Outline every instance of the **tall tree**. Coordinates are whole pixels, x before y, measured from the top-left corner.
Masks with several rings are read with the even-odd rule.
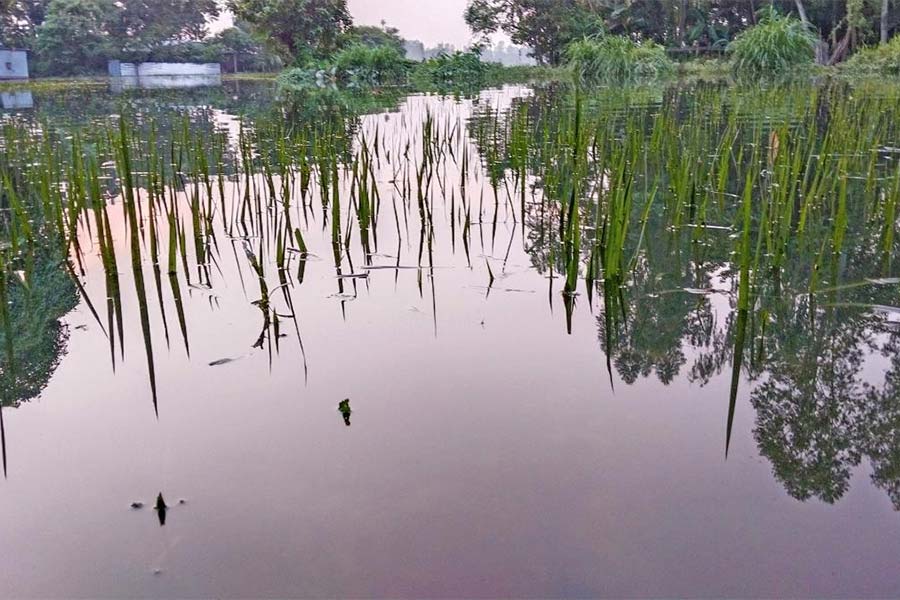
[[[353,26],[349,32],[349,41],[371,47],[388,46],[394,48],[403,55],[404,50],[404,41],[399,35],[399,30],[395,28],[384,26],[380,27],[372,26]]]
[[[0,45],[16,47],[32,48],[35,39],[36,29],[44,20],[50,0],[1,0],[0,5]]]
[[[346,5],[346,0],[228,0],[228,5],[236,16],[250,24],[256,33],[271,40],[283,54],[300,63],[313,59],[323,58],[340,47],[344,35],[353,24]]]
[[[111,13],[116,10],[112,0],[52,0],[47,10],[46,18],[36,29],[36,38],[35,51],[38,55],[38,71],[55,75],[74,75],[90,73],[102,69],[109,53],[106,20]]]
[[[108,30],[113,39],[125,51],[140,54],[148,54],[158,46],[175,42],[200,40],[206,36],[208,21],[219,15],[219,7],[216,0],[119,0],[116,4],[118,9],[110,15]]]

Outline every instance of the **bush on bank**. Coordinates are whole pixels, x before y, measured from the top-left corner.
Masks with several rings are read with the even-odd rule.
[[[889,43],[874,47],[865,48],[859,51],[845,63],[841,65],[841,71],[851,75],[880,75],[893,76],[900,75],[900,36],[895,36]]]
[[[781,76],[803,71],[814,64],[817,36],[801,21],[790,16],[782,16],[772,7],[763,11],[758,25],[746,30],[737,36],[728,48],[733,69],[738,75],[751,76]]]
[[[585,83],[598,83],[614,81],[643,81],[667,77],[675,72],[675,64],[666,54],[665,49],[654,43],[638,43],[624,36],[604,35],[578,40],[568,45],[565,55],[566,64],[576,80]]]

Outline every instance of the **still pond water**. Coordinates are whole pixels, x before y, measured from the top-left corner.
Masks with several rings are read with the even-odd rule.
[[[595,91],[582,97],[559,87],[510,87],[462,96],[279,92],[269,83],[226,82],[223,87],[193,90],[37,92],[2,114],[0,232],[6,305],[2,370],[3,478],[0,482],[0,597],[251,596],[359,597],[811,596],[894,597],[900,592],[900,249],[894,238],[900,194],[900,88],[835,85],[766,90],[706,85]]]

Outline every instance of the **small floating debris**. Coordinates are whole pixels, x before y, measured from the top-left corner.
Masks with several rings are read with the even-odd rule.
[[[213,361],[207,364],[211,367],[220,366],[234,362],[240,360],[245,357],[241,356],[242,357],[230,358],[224,358]]]
[[[138,510],[142,509],[145,505],[142,501],[135,501],[130,504],[130,508],[133,510]]]
[[[343,274],[337,275],[337,279],[366,279],[369,277],[369,273],[352,273],[350,274]]]
[[[345,425],[349,427],[351,424],[350,420],[352,412],[350,405],[350,401],[349,398],[340,402],[338,406],[338,410],[341,414],[343,418]]]

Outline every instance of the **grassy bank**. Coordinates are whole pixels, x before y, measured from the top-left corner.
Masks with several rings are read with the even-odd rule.
[[[8,80],[0,81],[0,92],[26,91],[39,92],[45,92],[64,91],[82,88],[100,88],[108,85],[110,80],[109,76],[92,76],[88,77],[59,77],[37,78],[25,80]],[[259,81],[274,80],[279,73],[267,73],[249,73],[227,74],[222,76],[223,81]]]

